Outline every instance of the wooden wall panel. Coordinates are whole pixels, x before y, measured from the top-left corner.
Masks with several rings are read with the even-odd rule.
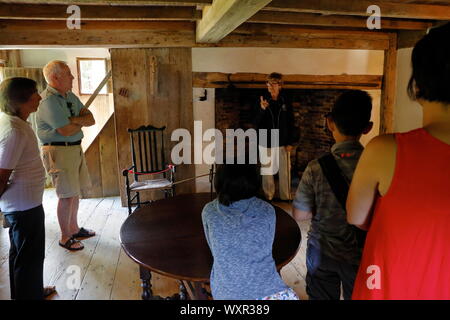
[[[20,50],[0,50],[0,63],[2,66],[9,67],[13,67],[17,68],[22,66],[21,59]]]
[[[116,139],[119,168],[123,169],[131,166],[130,144],[127,128],[136,128],[142,125],[152,125],[157,127],[166,126],[165,137],[166,142],[165,146],[166,157],[170,158],[170,151],[176,142],[170,143],[170,136],[173,130],[180,128],[186,128],[193,134],[192,78],[191,53],[191,48],[155,48],[151,49],[111,49],[112,72],[114,101],[115,107]],[[194,165],[179,165],[177,169],[176,178],[180,180],[194,176],[195,172]],[[177,185],[177,193],[194,192],[195,188],[193,182]],[[128,97],[119,95],[120,88],[128,88]],[[120,188],[122,203],[125,204],[124,188]],[[148,197],[153,199],[155,195],[147,193]],[[162,197],[162,192],[157,192],[158,196]]]
[[[117,159],[114,116],[112,116],[107,123],[98,137],[99,139],[99,153],[101,166],[102,186],[102,191],[103,197],[118,196],[120,192],[119,191],[121,173],[117,164]]]
[[[89,172],[91,183],[91,187],[86,190],[82,190],[82,198],[95,198],[103,196],[102,189],[102,185],[101,168],[99,150],[99,139],[95,139],[88,150],[85,152],[85,156],[86,162]]]
[[[117,164],[117,156],[115,138],[115,134],[114,117],[111,117],[105,125],[100,133],[85,152],[85,156],[91,180],[92,187],[84,192],[83,191],[82,198],[96,198],[114,196],[119,196],[119,187],[121,184],[121,173]]]

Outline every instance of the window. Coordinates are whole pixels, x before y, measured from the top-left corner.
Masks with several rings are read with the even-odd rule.
[[[93,94],[95,90],[107,74],[106,67],[106,59],[102,58],[77,58],[78,82],[80,95],[89,95]],[[100,90],[99,94],[107,95],[107,84]]]

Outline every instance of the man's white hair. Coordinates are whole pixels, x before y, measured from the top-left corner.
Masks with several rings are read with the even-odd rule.
[[[48,63],[44,66],[43,71],[44,76],[47,83],[50,83],[53,76],[56,75],[60,75],[64,69],[64,66],[67,66],[67,63],[63,61],[59,60],[53,60]]]

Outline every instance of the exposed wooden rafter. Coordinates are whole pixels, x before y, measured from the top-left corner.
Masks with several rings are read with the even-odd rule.
[[[154,22],[142,21],[138,22],[122,21],[86,21],[81,23],[81,29],[68,29],[65,21],[17,20],[0,20],[0,30],[2,30],[0,38],[0,47],[7,48],[59,47],[71,46],[76,47],[104,47],[108,48],[139,47],[192,47],[195,43],[195,27],[193,22]]]
[[[149,20],[153,21],[160,20],[199,20],[201,17],[201,12],[194,7],[144,6],[146,7],[130,6],[110,6],[87,5],[80,6],[81,18],[83,21],[96,20],[126,21],[127,20]],[[67,5],[48,5],[26,4],[8,4],[0,3],[0,19],[14,19],[65,20],[71,15],[67,13]]]
[[[86,21],[81,23],[81,29],[68,30],[65,21],[17,20],[0,20],[0,48],[61,47],[61,46],[121,48],[126,47],[134,48],[139,47],[209,47],[213,46],[234,47],[267,47],[364,49],[383,50],[388,48],[389,37],[386,33],[380,32],[337,30],[325,30],[295,26],[285,26],[253,24],[245,24],[237,29],[217,44],[199,44],[195,42],[195,24],[191,22],[154,22],[142,21],[138,22],[124,21]]]
[[[197,23],[196,40],[200,43],[216,43],[226,36],[262,8],[268,4],[271,0],[215,0],[211,6],[204,8],[202,19]]]
[[[341,15],[349,15],[368,16],[367,11],[368,7],[375,4],[381,8],[381,17],[402,18],[422,19],[443,20],[450,20],[450,6],[431,4],[418,4],[407,2],[392,2],[365,0],[348,0],[344,1],[328,0],[304,0],[300,1],[296,0],[274,0],[265,8],[274,11],[287,11],[292,12],[315,13],[330,15],[336,14]]]
[[[355,31],[331,29],[321,29],[296,26],[288,26],[247,23],[238,28],[215,46],[254,47],[278,47],[293,48],[354,49],[383,50],[388,48],[389,37],[387,33],[381,32],[359,31]]]
[[[283,75],[283,87],[289,89],[353,89],[370,90],[381,89],[382,76],[375,75],[294,75]],[[208,88],[226,88],[231,82],[235,87],[242,88],[266,88],[266,74],[256,73],[236,73],[232,74],[213,72],[193,72],[193,87]]]
[[[281,12],[261,10],[249,19],[248,22],[260,23],[300,25],[309,26],[332,27],[360,28],[367,29],[367,17],[330,15],[324,15],[311,13]],[[381,19],[381,29],[384,30],[388,29],[395,30],[425,30],[433,25],[432,22],[416,20],[392,19],[384,18],[386,19]]]
[[[0,0],[0,3],[6,3],[19,2],[23,4],[60,4],[68,6],[69,5],[138,5],[143,6],[145,5],[150,6],[154,5],[167,6],[202,6],[211,4],[213,0],[73,0],[69,1],[65,0],[44,0],[46,1],[38,0]]]

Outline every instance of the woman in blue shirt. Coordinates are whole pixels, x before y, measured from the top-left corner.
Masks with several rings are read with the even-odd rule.
[[[205,205],[202,214],[202,218],[205,234],[214,259],[210,280],[213,298],[217,300],[256,300],[261,299],[298,300],[296,293],[284,283],[276,269],[275,263],[272,255],[272,248],[275,232],[276,217],[274,208],[268,203],[256,197],[261,185],[259,171],[256,165],[227,164],[218,166],[215,181],[215,186],[218,196],[215,200]]]

